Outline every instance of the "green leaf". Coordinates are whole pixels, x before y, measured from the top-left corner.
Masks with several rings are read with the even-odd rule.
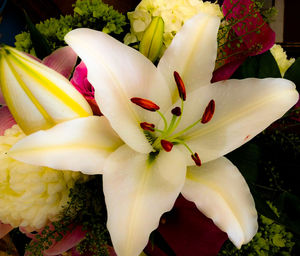
[[[298,91],[300,87],[300,60],[299,56],[296,60],[289,68],[285,73],[284,76],[284,78],[290,80],[296,84]]]
[[[24,13],[27,25],[29,30],[32,43],[34,49],[37,57],[40,59],[42,59],[51,54],[51,48],[48,43],[44,36],[40,33],[30,19],[25,10],[24,9]]]
[[[258,164],[261,157],[261,152],[260,147],[256,144],[252,142],[250,142],[237,149],[230,153],[226,155],[227,158],[235,164],[244,177],[246,179],[247,183],[255,183],[257,179],[258,175]]]
[[[253,77],[258,78],[265,78],[270,77],[277,78],[281,78],[281,76],[280,71],[275,59],[274,58],[270,51],[268,51],[264,53],[259,55],[248,57],[245,61],[236,71],[231,78],[233,78],[240,79]]]
[[[300,213],[300,198],[295,195],[291,193],[286,191],[286,192],[281,193],[279,197],[275,202],[276,206],[278,209],[280,213],[280,223],[281,223],[291,230],[299,235],[300,233],[300,217],[299,219]]]

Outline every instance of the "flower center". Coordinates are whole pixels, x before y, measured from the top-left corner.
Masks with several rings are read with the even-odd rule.
[[[201,161],[198,153],[192,151],[190,147],[181,138],[182,135],[197,125],[204,124],[208,123],[212,118],[215,110],[215,102],[212,98],[208,104],[201,118],[196,121],[182,130],[175,133],[176,129],[180,123],[184,110],[184,102],[186,99],[186,93],[185,86],[178,72],[174,71],[174,77],[177,87],[179,95],[181,99],[181,107],[177,106],[171,110],[172,118],[170,122],[168,122],[164,115],[159,111],[159,106],[153,102],[149,100],[135,97],[130,99],[133,103],[149,111],[156,112],[159,114],[164,123],[164,127],[163,130],[157,129],[154,124],[146,122],[139,123],[141,127],[145,132],[145,134],[151,143],[154,150],[157,152],[163,149],[167,152],[171,151],[174,145],[180,144],[184,146],[191,153],[191,157],[197,166],[201,166]],[[154,132],[159,135],[154,136]]]

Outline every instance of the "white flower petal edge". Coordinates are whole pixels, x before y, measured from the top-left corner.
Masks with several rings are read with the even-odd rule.
[[[257,214],[254,202],[247,184],[237,168],[227,159],[223,157],[216,160],[203,164],[200,168],[194,167],[189,167],[187,173],[187,178],[182,193],[185,198],[194,202],[199,210],[208,217],[212,219],[217,226],[222,230],[227,233],[229,238],[237,248],[240,248],[242,244],[249,242],[256,233],[258,228],[257,219]]]
[[[173,72],[176,71],[180,74],[186,86],[187,92],[188,93],[201,86],[209,84],[211,79],[215,64],[217,49],[217,36],[220,20],[218,17],[201,13],[186,21],[184,25],[174,38],[171,44],[167,49],[161,59],[158,65],[158,70],[165,76],[172,95],[173,102],[178,98],[178,94],[173,76]]]
[[[200,123],[180,137],[190,146],[190,148],[198,153],[202,163],[216,159],[228,153],[244,144],[266,128],[273,122],[280,118],[290,108],[297,102],[299,96],[294,84],[290,80],[269,78],[261,79],[250,78],[241,80],[229,80],[202,87],[187,95],[187,99],[184,108],[182,119],[177,131],[183,130],[186,127],[199,119],[202,115],[206,106],[212,98],[215,102],[215,112],[211,121],[205,124]],[[190,159],[189,153],[186,158]],[[191,166],[194,163],[190,161]]]
[[[139,255],[147,244],[151,232],[157,228],[161,215],[165,212],[171,209],[183,186],[186,173],[186,167],[184,155],[179,150],[175,149],[168,153],[161,151],[150,165],[149,160],[149,155],[136,152],[132,150],[125,144],[112,154],[108,158],[104,168],[103,183],[105,197],[108,214],[108,227],[112,240],[114,248],[119,256],[128,256]]]
[[[15,159],[30,164],[50,167],[55,169],[66,170],[80,171],[87,174],[97,174],[102,173],[105,158],[123,143],[111,128],[106,118],[104,117],[91,116],[89,117],[76,119],[59,124],[50,129],[44,131],[40,131],[26,137],[14,145],[9,152],[9,155]]]
[[[141,112],[140,108],[134,106],[130,100],[133,97],[139,97],[148,99],[153,101],[157,104],[164,110],[170,105],[170,96],[168,88],[163,78],[154,65],[145,57],[137,51],[121,43],[104,33],[88,29],[77,29],[68,33],[65,38],[66,41],[80,57],[86,65],[88,70],[88,79],[95,88],[95,98],[102,112],[109,120],[113,128],[126,143],[136,151],[144,153],[149,153],[152,149],[149,143],[145,137],[143,131],[140,127],[140,123],[144,121],[142,117],[145,111]],[[158,114],[151,113],[155,120]]]

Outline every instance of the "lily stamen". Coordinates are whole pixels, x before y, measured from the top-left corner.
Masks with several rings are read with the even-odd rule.
[[[202,123],[204,124],[210,121],[212,118],[215,111],[215,101],[212,99],[207,106],[203,114],[201,122]]]
[[[160,142],[162,147],[166,152],[170,152],[171,151],[173,147],[173,143],[169,141],[165,140],[161,140]]]
[[[131,97],[131,102],[132,102],[137,105],[147,110],[154,112],[159,110],[161,108],[158,105],[153,102],[149,100],[137,97],[133,97],[132,99]]]
[[[155,125],[151,123],[146,122],[142,122],[141,124],[140,122],[140,127],[144,130],[150,131],[153,132],[155,131]]]
[[[178,89],[180,99],[181,98],[184,102],[186,99],[186,91],[184,83],[181,77],[177,71],[173,71],[175,72],[173,73],[176,84]]]
[[[191,155],[191,157],[194,161],[197,166],[201,166],[201,161],[198,154],[195,152],[195,153]]]

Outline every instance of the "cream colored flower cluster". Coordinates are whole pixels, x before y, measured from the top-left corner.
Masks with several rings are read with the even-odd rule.
[[[126,35],[124,39],[124,43],[128,45],[129,44],[138,42],[142,39],[144,32],[147,28],[151,22],[153,18],[157,16],[162,17],[165,27],[163,38],[163,48],[160,54],[161,56],[164,51],[170,44],[172,40],[175,35],[180,29],[186,20],[190,18],[199,12],[203,12],[209,14],[219,16],[221,19],[223,16],[219,5],[215,3],[205,2],[200,1],[202,0],[170,0],[166,1],[162,0],[142,0],[133,12],[129,12],[128,15],[131,25],[131,32]]]
[[[9,157],[7,153],[11,146],[24,137],[26,136],[16,124],[11,128],[6,130],[3,136],[0,136],[0,219],[3,223],[12,225],[14,227],[21,226],[29,229],[39,229],[46,225],[48,221],[53,221],[57,220],[59,214],[68,201],[69,190],[73,187],[76,181],[83,181],[87,180],[87,176],[80,173],[81,172],[60,171],[44,167],[35,166],[19,162]]]
[[[294,58],[288,59],[286,54],[281,46],[277,44],[275,44],[270,50],[277,63],[281,73],[282,78],[284,75],[284,74],[287,70],[295,61],[295,59]]]

